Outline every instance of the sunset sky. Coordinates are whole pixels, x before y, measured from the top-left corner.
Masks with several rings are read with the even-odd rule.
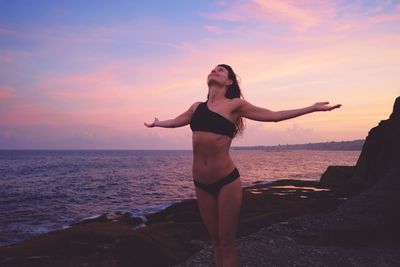
[[[333,104],[341,103],[343,108],[331,112],[311,114],[279,123],[264,123],[247,120],[245,134],[233,141],[233,146],[286,144],[364,139],[371,128],[390,115],[395,98],[400,95],[400,1],[267,0],[219,1],[200,0],[196,1],[106,1],[0,0],[0,149],[191,149],[191,131],[188,126],[177,129],[145,128],[143,122],[151,122],[155,116],[162,120],[172,118],[187,110],[195,101],[205,101],[207,93],[206,77],[210,70],[219,63],[230,64],[240,77],[244,98],[253,104],[273,110],[300,108],[321,101],[329,101]]]

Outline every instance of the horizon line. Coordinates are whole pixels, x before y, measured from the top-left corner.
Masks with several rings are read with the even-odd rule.
[[[178,149],[170,148],[0,148],[0,151],[192,151],[192,148],[182,148]],[[262,145],[257,145],[235,146],[231,146],[231,148],[258,147],[267,147],[284,146],[307,145],[314,144],[335,143],[350,142],[361,141],[365,141],[365,139],[355,139],[353,140],[347,140],[337,141],[315,142],[302,143],[290,144],[286,143],[286,144]]]

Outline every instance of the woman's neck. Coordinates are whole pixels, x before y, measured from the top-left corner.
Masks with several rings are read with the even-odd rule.
[[[217,102],[222,99],[226,98],[225,96],[226,92],[226,88],[218,86],[210,86],[209,89],[208,97],[208,101],[212,103],[215,102]]]

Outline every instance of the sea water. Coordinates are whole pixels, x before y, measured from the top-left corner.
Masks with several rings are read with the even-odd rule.
[[[119,150],[115,151],[109,150],[66,150],[62,151],[48,150],[1,150],[0,155],[0,246],[14,243],[38,234],[67,227],[72,223],[91,217],[118,212],[128,212],[134,216],[139,216],[158,211],[174,203],[195,197],[191,174],[192,154],[190,150],[177,151],[158,150]],[[291,151],[269,152],[254,150],[232,150],[231,154],[241,174],[243,186],[249,186],[256,182],[269,182],[282,179],[318,180],[329,165],[354,165],[361,151]]]

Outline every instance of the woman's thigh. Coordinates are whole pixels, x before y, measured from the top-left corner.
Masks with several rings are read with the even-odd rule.
[[[239,178],[231,183],[226,185],[220,190],[218,198],[218,217],[219,233],[219,237],[225,240],[235,239],[240,212],[242,201],[242,191],[241,182]]]
[[[211,238],[215,241],[217,241],[218,235],[218,209],[217,200],[214,196],[207,192],[206,192],[199,188],[195,188],[196,196],[199,209],[201,217],[209,233]]]

